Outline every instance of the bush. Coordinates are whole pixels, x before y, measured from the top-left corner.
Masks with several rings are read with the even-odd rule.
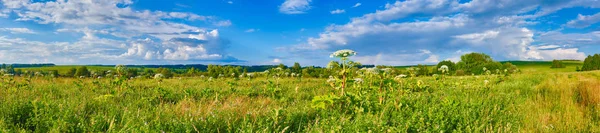
[[[462,70],[456,70],[455,75],[458,76],[464,76],[465,74],[466,73]]]
[[[553,60],[551,68],[565,68],[566,67],[563,63],[562,61],[558,60]]]
[[[75,73],[76,78],[77,77],[84,76],[86,77],[90,75],[90,73],[88,69],[86,68],[88,67],[83,66],[78,68],[77,69]]]
[[[470,53],[461,56],[461,62],[460,60],[457,64],[456,63],[457,69],[463,70],[466,74],[481,74],[485,73],[484,68],[491,71],[494,70],[506,69],[504,65],[499,62],[494,61],[491,57],[483,53]]]

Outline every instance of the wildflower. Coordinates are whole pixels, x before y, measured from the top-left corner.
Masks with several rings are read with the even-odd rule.
[[[382,71],[381,70],[375,67],[371,68],[367,68],[367,72],[371,73],[372,74],[378,74]]]
[[[163,74],[159,73],[154,75],[154,79],[161,79],[165,76]]]
[[[396,80],[399,80],[403,78],[407,77],[407,75],[401,74],[393,78]]]
[[[489,83],[489,81],[488,80],[484,80],[484,84],[487,86]]]
[[[102,76],[99,76],[96,78],[101,79],[102,79]]]
[[[243,78],[245,76],[242,74],[238,76],[240,77],[238,78]]]
[[[205,76],[203,75],[201,75],[200,78],[205,78]]]
[[[483,71],[487,71],[487,68],[485,67],[483,67]]]
[[[126,68],[124,65],[116,65],[115,68],[117,72],[117,74],[121,75],[125,74]]]
[[[231,73],[231,76],[234,77],[235,77],[235,73]]]
[[[346,49],[342,50],[339,50],[335,52],[330,55],[331,58],[336,57],[340,58],[344,58],[356,55],[356,52],[352,50]]]
[[[386,73],[391,73],[392,69],[390,68],[384,68],[380,70]]]
[[[509,71],[506,69],[504,69],[504,72],[507,73]]]
[[[219,74],[218,77],[223,77],[224,75],[223,74]]]
[[[254,73],[248,73],[247,76],[250,77],[254,77]]]
[[[445,73],[449,71],[449,70],[448,66],[444,65],[443,65],[437,70],[440,71],[443,73]]]
[[[276,70],[282,70],[282,68],[281,67],[277,67]]]
[[[325,82],[332,83],[336,81],[336,79],[331,76],[330,76],[328,80]]]
[[[354,80],[353,78],[354,82],[359,84],[363,83],[363,79],[361,78],[354,78]]]
[[[213,77],[209,77],[208,81],[212,81],[213,79]]]

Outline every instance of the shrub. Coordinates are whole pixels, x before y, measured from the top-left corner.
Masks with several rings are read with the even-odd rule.
[[[562,61],[558,60],[553,60],[551,68],[565,68],[566,67],[563,63]]]
[[[84,76],[86,77],[89,76],[90,73],[88,69],[86,68],[88,67],[82,66],[78,68],[77,69],[75,73],[76,78],[77,77]]]
[[[483,68],[486,68],[486,70],[491,70],[502,69],[503,65],[500,63],[495,61],[489,56],[483,53],[470,53],[461,56],[461,61],[459,61],[456,65],[458,69],[462,70],[467,74],[482,74],[485,72]]]

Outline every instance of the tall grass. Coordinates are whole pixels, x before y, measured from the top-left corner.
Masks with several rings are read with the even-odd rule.
[[[42,78],[2,77],[0,84],[0,132],[250,132],[498,132],[599,132],[600,116],[598,103],[599,93],[598,71],[584,73],[531,73],[516,75],[509,77],[480,76],[448,77],[441,80],[433,77],[422,77],[402,80],[402,85],[387,80],[384,85],[377,81],[360,84],[349,83],[346,98],[324,109],[314,107],[313,101],[317,96],[338,95],[339,90],[335,90],[323,79],[305,78],[301,80],[289,78],[275,79],[271,78],[245,79],[218,79],[210,81],[205,78],[181,78],[165,79],[161,81],[148,79],[135,79],[119,82],[113,79]],[[392,86],[384,89],[384,93],[379,93],[379,86]]]

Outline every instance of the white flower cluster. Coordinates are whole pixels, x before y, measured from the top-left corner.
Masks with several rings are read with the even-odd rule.
[[[382,71],[381,70],[375,67],[371,68],[366,68],[365,70],[369,73],[377,75],[378,74]]]
[[[165,76],[163,74],[159,73],[154,75],[154,79],[161,79]]]
[[[329,76],[328,80],[327,81],[328,83],[332,83],[336,81],[336,80],[333,76]]]
[[[442,65],[439,69],[438,67],[438,71],[442,71],[440,72],[445,73],[449,71],[449,70],[448,66],[444,65]]]
[[[408,77],[406,76],[408,75],[401,74],[397,76],[393,79],[395,79],[398,80],[404,78]]]
[[[335,57],[342,58],[348,57],[356,55],[356,52],[352,50],[346,49],[342,50],[339,50],[335,52],[330,55],[331,58]]]
[[[359,84],[363,83],[363,79],[361,78],[354,78],[354,80],[353,78],[354,82]]]

